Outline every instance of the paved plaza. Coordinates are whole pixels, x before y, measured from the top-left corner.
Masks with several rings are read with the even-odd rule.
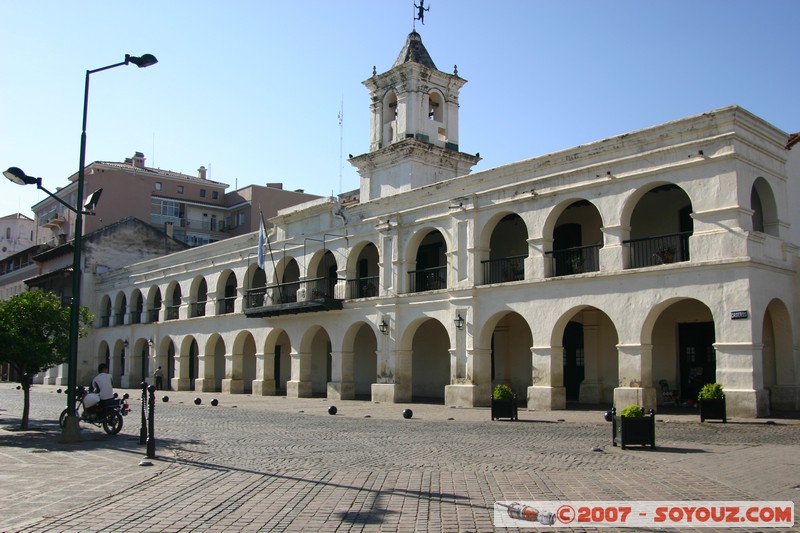
[[[329,400],[181,392],[156,393],[156,457],[151,466],[140,466],[146,447],[139,444],[141,391],[130,391],[132,410],[120,435],[110,437],[94,426],[82,426],[83,442],[59,445],[57,419],[66,399],[54,386],[33,386],[30,431],[17,431],[22,408],[21,394],[13,384],[0,383],[0,531],[49,532],[322,531],[494,531],[492,505],[499,500],[788,500],[800,503],[800,421],[796,416],[700,423],[696,412],[658,414],[656,450],[611,447],[610,424],[602,419],[602,410],[520,411],[520,421],[491,421],[488,408],[457,409],[427,404],[377,404],[366,401],[337,401],[338,414],[328,415]],[[414,410],[411,420],[401,417],[405,407]]]

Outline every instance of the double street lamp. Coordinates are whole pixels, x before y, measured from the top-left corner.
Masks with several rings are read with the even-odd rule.
[[[126,54],[124,61],[96,69],[86,71],[85,82],[77,191],[77,206],[71,206],[42,186],[41,179],[28,176],[17,167],[12,167],[3,173],[10,181],[22,185],[36,185],[40,189],[75,213],[75,220],[73,240],[72,292],[70,315],[70,328],[69,335],[70,341],[68,361],[67,408],[69,414],[61,435],[61,442],[76,442],[81,440],[79,429],[79,420],[74,411],[76,400],[77,372],[80,306],[81,259],[83,215],[92,213],[99,197],[99,191],[94,193],[85,205],[80,205],[83,199],[86,147],[86,132],[90,75],[94,73],[133,63],[141,69],[157,63],[156,57],[150,54],[145,54],[139,57]]]

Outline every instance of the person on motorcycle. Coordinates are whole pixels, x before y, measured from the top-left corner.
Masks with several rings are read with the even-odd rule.
[[[114,393],[111,376],[109,372],[108,364],[102,363],[98,367],[98,374],[92,381],[91,389],[99,394],[100,400],[98,407],[103,408],[114,403]]]

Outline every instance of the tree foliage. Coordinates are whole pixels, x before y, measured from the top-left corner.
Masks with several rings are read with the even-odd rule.
[[[20,429],[28,429],[28,416],[30,408],[30,388],[32,375],[44,371],[53,366],[67,362],[69,357],[70,333],[70,309],[63,307],[60,299],[55,293],[33,290],[16,295],[9,299],[0,301],[0,362],[10,364],[16,371],[22,385],[24,400]],[[79,311],[79,337],[85,336],[93,319],[87,308],[82,306]]]
[[[55,293],[33,290],[16,295],[9,299],[0,301],[0,362],[10,363],[20,376],[36,374],[56,365],[67,362],[69,353],[70,309],[63,307],[60,299]],[[79,329],[79,336],[83,338],[88,332],[88,327],[93,319],[87,308],[82,306],[80,310]]]

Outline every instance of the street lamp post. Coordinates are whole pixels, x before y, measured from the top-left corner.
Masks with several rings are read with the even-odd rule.
[[[86,133],[90,76],[94,73],[114,68],[132,63],[140,68],[145,68],[158,62],[154,55],[148,54],[139,57],[126,54],[124,61],[96,69],[86,71],[83,107],[78,178],[77,183],[77,196],[79,204],[75,207],[70,206],[41,186],[41,178],[31,178],[14,166],[3,174],[13,182],[24,185],[33,184],[76,213],[73,240],[72,295],[70,313],[70,341],[68,363],[67,407],[69,415],[62,431],[60,442],[76,442],[81,440],[78,419],[74,412],[77,380],[77,363],[80,309],[81,255],[83,223],[83,214],[90,212],[93,206],[86,206],[89,211],[85,212],[80,204],[83,200],[84,179],[85,175]],[[95,203],[97,195],[93,195],[93,200]]]

